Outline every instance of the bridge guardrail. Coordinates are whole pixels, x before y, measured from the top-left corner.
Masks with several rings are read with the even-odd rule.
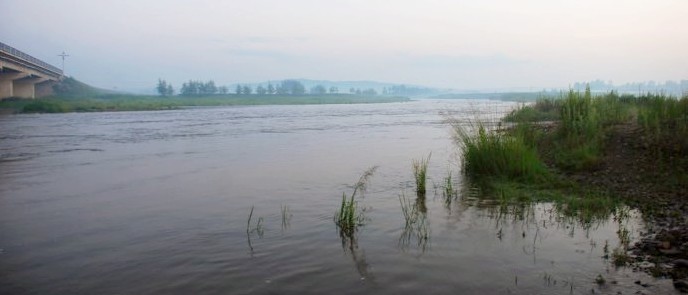
[[[27,54],[19,50],[1,42],[0,43],[0,51],[2,51],[30,62],[40,66],[48,70],[60,74],[58,75],[63,75],[63,71],[60,69],[45,62]]]

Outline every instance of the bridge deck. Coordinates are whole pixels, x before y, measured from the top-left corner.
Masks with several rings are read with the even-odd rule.
[[[15,62],[34,69],[46,72],[46,74],[54,75],[59,77],[63,76],[63,71],[60,69],[43,61],[38,59],[19,50],[1,42],[0,43],[0,53],[4,53],[10,61]]]

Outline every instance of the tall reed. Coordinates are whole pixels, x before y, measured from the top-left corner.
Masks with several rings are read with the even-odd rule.
[[[639,98],[638,119],[638,123],[643,129],[644,137],[648,145],[654,147],[655,151],[660,152],[664,154],[688,156],[688,96],[685,96],[680,99],[657,94],[647,94]]]
[[[535,182],[546,179],[549,175],[544,163],[539,159],[535,147],[526,142],[524,133],[509,134],[504,132],[489,132],[482,124],[478,124],[477,134],[473,133],[465,125],[453,124],[455,142],[462,148],[463,159],[462,163],[464,173],[475,179],[483,177],[494,178],[503,178]]]
[[[354,189],[350,197],[347,198],[346,192],[342,194],[342,200],[339,211],[335,213],[334,220],[340,231],[340,235],[352,236],[355,232],[358,226],[362,225],[365,219],[362,209],[358,207],[358,202],[355,195],[360,194],[362,197],[366,190],[370,179],[378,166],[374,166],[365,171],[354,186]]]
[[[416,192],[418,197],[424,197],[426,194],[426,188],[427,170],[428,166],[432,153],[430,153],[427,158],[419,160],[413,160],[413,171],[416,184]]]

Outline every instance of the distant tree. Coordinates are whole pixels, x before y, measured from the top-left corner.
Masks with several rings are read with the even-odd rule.
[[[215,84],[213,80],[210,80],[206,82],[201,82],[199,81],[197,82],[199,90],[197,94],[202,95],[213,95],[217,93],[218,89]]]
[[[277,85],[275,89],[275,93],[279,95],[284,95],[288,94],[288,89],[285,88],[280,85]]]
[[[236,88],[235,92],[237,95],[241,95],[243,91],[243,89],[241,85],[237,85]]]
[[[360,89],[357,88],[355,91],[356,96],[357,95],[361,95],[361,93],[362,93]]]
[[[352,87],[349,89],[350,94],[351,93],[352,94],[356,93],[356,89]]]
[[[219,93],[224,95],[228,94],[229,90],[227,86],[220,86],[218,89]]]
[[[175,95],[174,94],[174,89],[172,85],[170,84],[168,84],[166,88],[166,94],[164,95],[169,96]]]
[[[327,89],[324,86],[320,85],[316,85],[310,89],[310,94],[321,95],[325,94],[327,93]]]
[[[261,85],[258,85],[256,89],[256,93],[259,95],[265,95],[267,93],[267,89]]]
[[[191,80],[187,82],[183,83],[180,92],[181,95],[187,96],[210,95],[214,95],[218,93],[219,88],[215,84],[214,80],[210,80],[206,82]],[[173,95],[174,90],[170,85],[167,91],[167,95]]]
[[[159,79],[158,82],[156,89],[160,96],[166,96],[170,95],[169,92],[169,88],[171,87],[165,80]]]
[[[250,95],[252,92],[252,88],[250,86],[246,85],[244,86],[243,87],[243,91],[242,89],[243,94]]]
[[[267,89],[267,93],[271,95],[276,93],[276,90],[274,86],[270,83],[269,82]]]
[[[201,83],[197,81],[189,80],[189,81],[182,84],[182,87],[180,91],[180,94],[184,96],[190,96],[199,95],[200,93],[200,85]]]
[[[280,88],[281,88],[286,92],[285,94],[297,95],[301,95],[305,94],[305,89],[304,85],[300,82],[296,80],[282,80]]]
[[[364,95],[373,96],[377,95],[377,91],[375,89],[371,88],[364,90],[360,92],[360,93]]]
[[[180,95],[188,95],[188,87],[187,83],[183,83],[181,88],[180,91]]]
[[[335,94],[339,92],[337,91],[339,91],[337,87],[333,86],[332,85],[329,89],[329,91],[331,94]]]

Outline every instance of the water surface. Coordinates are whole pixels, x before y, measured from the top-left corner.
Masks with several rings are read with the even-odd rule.
[[[358,105],[271,106],[200,108],[170,111],[0,116],[0,294],[402,294],[435,293],[485,294],[546,294],[633,293],[643,288],[633,283],[639,279],[652,285],[647,292],[671,292],[670,282],[655,280],[625,268],[615,269],[603,256],[605,240],[610,249],[619,246],[618,230],[627,230],[633,238],[643,227],[635,211],[627,212],[630,217],[618,220],[614,215],[593,224],[582,224],[558,214],[549,203],[504,208],[473,198],[468,189],[461,189],[457,199],[448,204],[434,188],[452,170],[456,188],[462,188],[458,159],[449,128],[439,113],[447,112],[466,122],[479,117],[497,118],[514,103],[482,101],[422,100],[405,103]],[[362,172],[374,165],[379,167],[361,204],[366,207],[366,222],[353,240],[341,238],[332,219],[344,193],[348,194]],[[411,160],[425,157],[432,152],[429,172],[431,188],[425,201],[424,227],[405,230],[399,195],[414,199]],[[246,231],[250,208],[254,208],[251,229],[262,219],[260,230]],[[594,279],[602,274],[609,283],[599,287]],[[282,206],[289,208],[283,219]]]

